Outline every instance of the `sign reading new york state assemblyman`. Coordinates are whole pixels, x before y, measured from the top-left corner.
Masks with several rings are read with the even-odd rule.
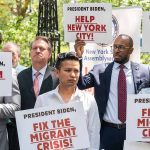
[[[126,140],[129,141],[150,141],[150,94],[137,94],[135,95],[128,95],[127,104],[127,119],[126,124],[127,122],[126,135]]]
[[[0,96],[11,96],[12,94],[12,53],[8,52],[0,52]]]
[[[77,103],[63,104],[59,105],[39,108],[20,111],[16,111],[17,131],[18,129],[19,142],[21,150],[71,150],[87,148],[89,147],[89,141],[87,129],[86,121],[84,113],[83,106],[81,102],[75,102]]]

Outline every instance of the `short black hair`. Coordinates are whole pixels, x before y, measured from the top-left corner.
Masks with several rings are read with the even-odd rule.
[[[60,69],[62,62],[66,60],[71,60],[78,61],[79,63],[79,58],[76,54],[75,52],[67,52],[65,53],[59,53],[55,62],[55,65],[54,65],[56,69]]]

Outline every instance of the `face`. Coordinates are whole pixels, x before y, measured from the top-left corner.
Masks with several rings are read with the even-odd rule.
[[[114,61],[120,64],[124,64],[124,63],[128,62],[128,61],[133,50],[133,47],[130,46],[130,43],[128,38],[124,36],[123,37],[119,36],[120,37],[117,37],[114,43],[113,48],[113,53]]]
[[[44,66],[47,64],[51,56],[51,53],[48,49],[48,44],[44,41],[40,39],[32,43],[32,47],[30,52],[31,62],[32,60],[32,65],[36,64],[40,64]]]
[[[3,50],[5,52],[11,52],[12,54],[12,64],[14,68],[18,65],[19,60],[20,56],[18,52],[17,51],[16,47],[13,45],[8,45],[4,47]]]
[[[62,62],[61,65],[60,69],[57,69],[56,71],[57,77],[58,75],[59,81],[61,86],[70,87],[75,87],[77,84],[79,77],[79,71],[80,65],[78,61],[72,60],[66,60]]]

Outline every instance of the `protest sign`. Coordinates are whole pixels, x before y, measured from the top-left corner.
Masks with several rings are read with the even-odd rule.
[[[0,96],[11,96],[12,94],[12,53],[8,52],[0,52],[0,86],[1,84],[0,89]]]
[[[77,4],[64,4],[64,29],[64,38],[66,42],[74,42],[77,37],[78,37],[86,42],[99,43],[110,43],[112,40],[112,7],[110,3],[85,3],[79,4],[75,3]]]
[[[150,150],[150,143],[142,142],[131,142],[125,141],[124,144],[124,149],[122,150]]]
[[[126,131],[126,140],[129,141],[150,141],[150,106],[149,108],[150,100],[150,94],[130,94],[132,95],[128,95],[127,102],[127,119],[126,124],[127,122]]]
[[[62,150],[66,149],[68,150],[79,149],[88,148],[89,146],[89,141],[86,122],[82,103],[81,102],[77,102],[75,103],[63,104],[55,106],[44,107],[36,109],[32,109],[21,111],[17,111],[16,114],[17,127],[19,139],[19,142],[21,150],[28,150],[26,149],[33,150]]]

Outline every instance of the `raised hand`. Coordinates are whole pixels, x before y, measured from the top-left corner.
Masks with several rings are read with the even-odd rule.
[[[75,51],[78,57],[82,57],[84,50],[85,42],[79,38],[78,37],[75,41],[75,46],[74,44]]]

